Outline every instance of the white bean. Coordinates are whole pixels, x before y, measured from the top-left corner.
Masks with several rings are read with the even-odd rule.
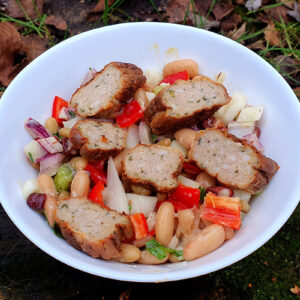
[[[184,128],[182,129],[181,129],[176,132],[175,132],[174,136],[177,141],[187,149],[190,149],[191,147],[192,142],[194,141],[196,137],[196,132],[193,130],[188,128]]]
[[[57,194],[56,188],[53,180],[52,177],[47,174],[40,174],[38,178],[38,183],[43,193],[47,195],[56,196]]]
[[[225,231],[223,226],[216,224],[214,224],[207,227],[193,237],[185,246],[183,250],[183,255],[186,260],[192,260],[203,256],[215,250],[221,246],[225,240]]]
[[[193,211],[190,209],[184,209],[186,210],[182,210],[178,211],[178,218],[179,224],[181,231],[185,236],[189,235],[192,231],[192,227],[194,222],[195,217]]]
[[[168,63],[163,69],[163,73],[164,77],[165,77],[178,72],[187,71],[189,75],[190,78],[192,78],[197,75],[199,71],[199,67],[197,63],[194,60],[190,59],[180,59],[182,60],[178,60]]]
[[[173,236],[174,224],[174,216],[175,214],[173,205],[169,202],[164,202],[159,208],[157,214],[155,229],[156,237],[159,242],[164,245],[168,245],[171,240]]]
[[[196,181],[199,183],[201,187],[206,188],[210,187],[211,186],[215,186],[216,184],[216,179],[213,177],[204,172],[200,172],[197,176],[195,180]]]
[[[88,195],[90,187],[90,181],[89,176],[87,172],[82,170],[78,170],[80,171],[77,171],[72,181],[70,190],[71,192],[71,196],[74,197],[85,197]]]
[[[129,244],[122,244],[121,246],[120,257],[117,259],[121,262],[125,263],[129,263],[137,261],[140,257],[141,255],[141,253],[140,249],[133,245]]]
[[[48,196],[47,194],[46,199],[44,206],[44,211],[47,219],[50,226],[51,227],[53,227],[55,222],[55,218],[56,202],[56,197],[49,195]]]
[[[142,252],[141,250],[141,256],[139,260],[137,262],[141,264],[145,264],[152,265],[161,264],[165,262],[169,259],[169,255],[168,252],[165,258],[161,260],[156,257],[153,255],[147,250],[143,250]]]
[[[229,240],[233,238],[235,234],[234,230],[233,229],[228,227],[224,227],[225,233],[225,240]]]

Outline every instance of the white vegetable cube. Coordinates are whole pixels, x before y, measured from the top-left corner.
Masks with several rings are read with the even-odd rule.
[[[146,82],[147,83],[155,86],[159,84],[159,83],[163,78],[162,73],[155,69],[147,69],[145,73],[147,79]]]
[[[154,212],[157,201],[157,197],[149,196],[145,196],[132,193],[126,193],[127,200],[130,205],[130,214],[132,215],[138,213],[143,213],[147,219],[151,212]]]
[[[239,122],[233,121],[229,123],[228,124],[228,131],[229,133],[234,135],[239,138],[243,138],[245,136],[254,132],[255,128],[255,122]]]
[[[43,149],[43,148],[37,141],[33,140],[26,144],[24,148],[24,152],[25,154],[32,163],[36,163],[38,159],[45,155],[47,152],[47,151]]]
[[[261,117],[263,112],[263,105],[259,106],[246,107],[242,109],[237,119],[237,122],[252,122],[260,120]]]
[[[27,200],[28,197],[33,193],[41,193],[41,190],[38,184],[38,182],[36,178],[34,178],[26,181],[22,188],[22,194],[24,199]]]
[[[216,117],[220,119],[226,125],[230,122],[234,120],[234,119],[243,108],[245,107],[246,103],[246,97],[242,94],[238,92],[233,93],[233,94],[230,102],[219,109],[214,115]]]

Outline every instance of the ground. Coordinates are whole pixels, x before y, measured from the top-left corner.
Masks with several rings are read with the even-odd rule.
[[[285,78],[298,96],[300,83],[299,47],[300,39],[300,5],[295,1],[248,1],[240,0],[232,1],[154,0],[130,1],[120,0],[98,1],[78,0],[0,0],[0,95],[23,67],[48,48],[71,36],[90,29],[115,23],[141,21],[157,21],[179,23],[214,31],[229,37],[243,44],[256,52],[274,66]],[[172,283],[144,284],[120,282],[96,277],[71,268],[55,260],[37,248],[19,232],[1,208],[0,213],[0,299],[158,299],[167,297],[173,299],[272,299],[276,300],[287,299],[300,299],[299,290],[293,289],[295,285],[300,286],[300,209],[299,205],[284,227],[267,243],[251,255],[239,262],[222,270],[197,278]]]

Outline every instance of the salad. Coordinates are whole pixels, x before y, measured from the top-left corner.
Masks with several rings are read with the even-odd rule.
[[[70,245],[94,257],[123,263],[158,264],[193,260],[208,254],[222,246],[226,241],[234,238],[235,232],[241,228],[244,216],[251,208],[249,203],[253,195],[262,192],[278,169],[277,163],[263,154],[264,148],[260,141],[260,129],[257,123],[263,114],[263,106],[247,106],[246,97],[237,91],[230,96],[224,85],[225,73],[219,73],[214,80],[199,73],[198,63],[190,59],[182,59],[165,64],[161,74],[158,70],[148,70],[144,73],[139,67],[129,63],[111,62],[98,72],[90,68],[80,87],[76,90],[69,101],[55,95],[50,117],[42,124],[32,118],[27,119],[24,126],[32,138],[24,148],[27,160],[37,171],[37,177],[30,179],[23,185],[22,192],[28,206],[44,215],[49,225],[58,236],[65,239]]]

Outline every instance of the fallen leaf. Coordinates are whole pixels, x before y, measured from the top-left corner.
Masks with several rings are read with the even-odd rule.
[[[67,30],[67,22],[62,18],[58,16],[52,15],[46,17],[44,24],[45,23],[47,25],[51,25],[58,29],[63,31]]]
[[[97,4],[92,10],[92,11],[90,12],[95,13],[101,12],[105,10],[105,0],[99,0]],[[108,6],[110,6],[117,0],[109,0],[108,2]]]
[[[236,41],[246,32],[246,22],[244,22],[241,26],[240,28],[233,32],[232,33],[230,36],[230,38]]]
[[[248,48],[254,50],[263,50],[265,49],[265,45],[264,42],[260,39],[261,40],[257,40],[257,41],[250,44],[246,46]]]
[[[11,74],[14,68],[14,63],[16,55],[19,53],[22,47],[22,42],[21,37],[19,33],[15,27],[11,24],[7,22],[0,23],[0,81],[5,87],[9,84],[11,80],[9,75]]]
[[[292,11],[288,11],[287,14],[288,15],[293,18],[297,20],[299,23],[300,21],[300,9],[299,2],[298,4],[295,0],[294,5],[294,9]]]
[[[193,13],[194,12],[189,12],[189,18],[193,25],[199,27],[203,29],[208,30],[212,28],[218,28],[220,24],[220,22],[218,21],[211,21],[204,16],[200,16],[198,13],[195,17]]]
[[[33,60],[41,54],[47,50],[47,48],[48,40],[44,38],[38,37],[40,36],[33,34],[29,34],[31,35],[24,36],[22,37],[23,45],[23,51],[26,53],[28,61],[32,61]]]
[[[268,25],[265,29],[264,32],[265,40],[272,46],[276,46],[280,45],[281,41],[280,33],[276,28],[274,22],[270,21]]]
[[[281,0],[282,3],[287,7],[293,10],[294,6],[294,1],[292,0]]]
[[[255,11],[259,9],[260,8],[262,4],[262,0],[249,0],[245,3],[245,7],[249,10],[247,11]]]
[[[33,1],[33,0],[19,0],[20,6],[16,0],[8,0],[7,3],[5,11],[10,17],[17,18],[26,18],[26,17],[22,9],[23,8],[31,19],[37,18],[39,16],[43,14],[43,8],[44,0],[37,0]]]
[[[213,7],[212,11],[217,21],[221,21],[224,17],[228,16],[233,10],[234,7],[233,6],[231,3],[232,2],[220,2],[222,3],[218,3]]]
[[[226,17],[222,20],[220,26],[221,24],[221,28],[224,32],[228,32],[231,30],[236,30],[238,25],[238,24],[242,22],[242,19],[240,15],[234,12],[235,13],[233,13]]]
[[[294,283],[294,288],[291,288],[290,291],[294,294],[298,296],[299,294],[300,296],[300,288],[295,284]]]
[[[246,4],[245,3],[245,0],[236,0],[236,3],[242,5]]]
[[[190,5],[191,1],[189,0],[169,0],[167,5],[166,8],[166,14],[168,17],[168,21],[171,23],[181,23],[184,21],[187,8],[189,7],[190,11],[192,10],[192,6]]]
[[[282,5],[280,6],[279,6],[268,9],[265,10],[266,15],[270,18],[268,19],[274,19],[279,22],[281,22],[281,18],[285,23],[291,20],[287,14],[288,10],[289,12],[288,8],[283,5]]]

